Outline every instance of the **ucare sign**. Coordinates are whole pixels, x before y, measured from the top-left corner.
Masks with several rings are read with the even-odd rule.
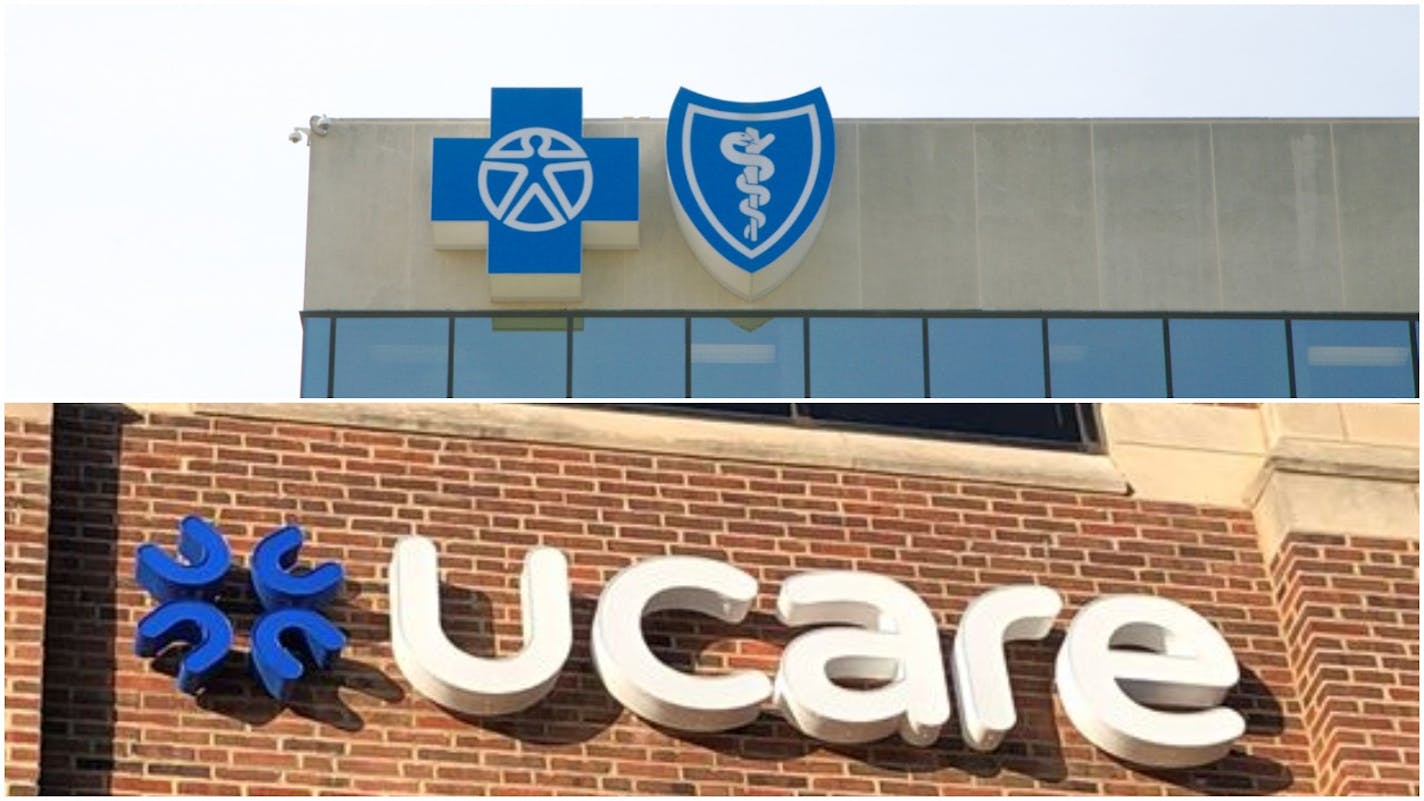
[[[581,296],[582,249],[636,249],[639,243],[638,140],[582,136],[582,89],[492,89],[490,138],[434,138],[432,148],[431,201],[432,239],[437,250],[486,250],[493,301],[574,301]],[[666,137],[669,195],[682,232],[699,261],[725,288],[751,300],[778,286],[804,258],[822,224],[836,157],[830,109],[820,88],[776,102],[740,102],[721,100],[682,89],[674,99]]]
[[[637,715],[667,729],[697,732],[735,730],[766,712],[777,713],[809,737],[835,743],[864,743],[895,735],[911,745],[931,746],[952,716],[948,682],[953,681],[960,730],[969,748],[992,752],[1017,721],[1004,643],[1047,638],[1063,605],[1057,591],[1035,584],[995,588],[971,601],[958,622],[946,674],[935,615],[918,595],[894,579],[862,571],[820,570],[790,576],[779,589],[775,616],[786,627],[808,629],[786,644],[774,677],[751,669],[710,676],[678,671],[659,660],[643,638],[643,618],[663,610],[687,610],[736,624],[746,617],[759,590],[756,578],[734,566],[704,557],[663,556],[644,559],[620,571],[605,586],[598,601],[590,637],[594,666],[610,695]],[[1205,765],[1222,757],[1245,731],[1245,719],[1221,703],[1240,675],[1228,643],[1211,623],[1182,604],[1156,596],[1111,594],[1086,604],[1070,621],[1056,659],[1055,684],[1070,722],[1096,746],[1123,760],[1156,768]],[[567,558],[557,549],[537,546],[526,555],[520,582],[523,647],[517,654],[496,658],[471,655],[452,644],[441,626],[438,553],[432,540],[413,534],[397,541],[390,559],[390,649],[410,686],[443,707],[474,716],[515,715],[536,704],[550,692],[570,655],[574,638]],[[322,668],[338,655],[346,640],[318,611],[340,589],[341,567],[330,562],[305,571],[296,565],[302,535],[294,526],[265,537],[252,556],[252,582],[265,609],[253,632],[252,667],[273,697],[284,698],[302,674],[301,650]],[[137,561],[140,582],[164,603],[140,622],[136,651],[149,656],[176,640],[193,644],[180,665],[179,688],[193,694],[232,645],[231,625],[211,603],[231,556],[215,529],[195,517],[180,524],[180,562],[145,544]]]

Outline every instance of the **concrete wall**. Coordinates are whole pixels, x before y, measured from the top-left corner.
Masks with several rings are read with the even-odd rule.
[[[666,178],[663,120],[587,121],[588,136],[638,136],[640,145],[641,248],[637,251],[584,253],[583,309],[943,309],[1417,312],[1419,292],[1418,120],[1207,121],[1095,121],[841,120],[836,126],[838,159],[824,228],[805,262],[783,285],[753,303],[724,290],[695,260],[673,218]],[[438,136],[488,136],[488,121],[335,120],[328,135],[312,142],[305,299],[306,310],[446,310],[517,309],[530,304],[491,304],[483,252],[435,251],[429,224],[431,138]]]

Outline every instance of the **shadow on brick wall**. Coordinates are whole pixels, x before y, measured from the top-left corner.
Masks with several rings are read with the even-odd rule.
[[[483,717],[451,712],[453,717],[470,725],[536,745],[567,745],[585,742],[598,738],[624,714],[624,709],[606,690],[593,665],[589,637],[597,599],[575,595],[571,599],[571,614],[574,631],[574,640],[569,658],[550,693],[532,708],[513,716]],[[492,618],[490,599],[484,592],[442,584],[442,621],[452,642],[476,655],[491,656],[495,654],[493,637],[488,623]]]
[[[1238,744],[1226,757],[1210,765],[1187,769],[1164,769],[1128,765],[1131,769],[1159,780],[1198,792],[1217,795],[1229,795],[1275,793],[1290,788],[1295,781],[1295,776],[1288,766],[1271,759],[1251,754]],[[1255,671],[1240,663],[1240,681],[1224,701],[1224,705],[1235,710],[1245,718],[1247,735],[1275,736],[1283,733],[1285,725],[1284,711],[1275,696]]]
[[[117,598],[119,460],[124,426],[138,418],[121,407],[56,405],[53,414],[51,496],[44,652],[40,793],[45,794],[109,794],[115,762],[114,747],[117,693],[115,649]]]
[[[748,772],[748,789],[804,790],[806,777],[777,771],[774,765],[825,752],[858,762],[851,774],[927,781],[946,768],[991,781],[985,790],[1035,788],[1084,793],[1102,793],[1099,779],[1070,776],[1059,731],[1067,722],[1058,716],[1053,687],[1054,661],[1065,634],[1059,629],[1037,643],[1011,643],[1006,648],[1019,722],[996,750],[985,754],[969,748],[960,736],[957,717],[950,720],[936,744],[923,748],[907,745],[895,737],[863,745],[833,745],[812,740],[775,714],[764,714],[748,725],[730,732],[695,734],[639,722],[607,693],[592,663],[588,643],[597,599],[574,595],[572,603],[575,638],[572,653],[552,692],[536,706],[508,718],[450,714],[463,723],[534,745],[569,745],[602,738],[612,726],[653,727],[669,738],[698,745],[735,759],[768,764],[765,787]],[[752,667],[772,673],[777,655],[797,632],[782,626],[772,615],[755,612],[736,625],[684,613],[664,612],[649,616],[644,625],[645,637],[654,653],[674,668],[684,671]],[[1128,765],[1099,752],[1103,762],[1195,792],[1213,794],[1269,793],[1290,787],[1294,779],[1286,765],[1236,749],[1227,757],[1209,766],[1188,770],[1165,770]],[[490,599],[479,591],[442,585],[442,622],[453,642],[482,657],[495,654]],[[1240,683],[1224,702],[1247,718],[1247,735],[1274,736],[1284,731],[1284,713],[1272,692],[1251,669],[1242,665]],[[765,655],[764,664],[733,664],[722,645],[732,640],[758,643]],[[940,633],[946,672],[950,669],[952,633]]]
[[[364,728],[365,722],[361,715],[341,698],[340,691],[351,690],[390,703],[398,703],[405,698],[404,690],[381,671],[367,664],[343,657],[337,659],[328,671],[310,671],[296,685],[290,700],[284,703],[268,695],[252,672],[247,652],[229,654],[219,672],[196,698],[199,708],[254,726],[260,726],[275,719],[286,709],[300,716],[347,732],[356,732]],[[175,677],[181,651],[170,649],[153,662],[154,670]],[[294,650],[300,653],[300,646],[293,642]]]
[[[1055,709],[1048,688],[1051,683],[1052,659],[1062,635],[1056,631],[1043,643],[1010,645],[1007,650],[1019,723],[995,751],[986,754],[968,748],[959,733],[957,717],[950,720],[933,746],[914,747],[894,736],[871,743],[852,745],[829,744],[813,740],[776,715],[764,714],[751,724],[736,731],[702,735],[665,730],[667,734],[737,758],[771,763],[826,752],[859,762],[863,768],[852,768],[852,775],[902,778],[913,782],[949,768],[983,778],[997,778],[1006,772],[1023,776],[1022,787],[1036,782],[1060,789],[1088,789],[1067,781],[1067,767],[1063,757]],[[779,651],[798,631],[787,630],[770,615],[751,615],[747,621],[767,632],[782,632],[774,639]],[[941,648],[947,677],[950,666],[952,635],[941,631]],[[779,781],[801,780],[805,777],[782,776]],[[782,784],[783,790],[799,789]],[[952,685],[949,698],[954,705]],[[691,663],[677,666],[687,669]]]

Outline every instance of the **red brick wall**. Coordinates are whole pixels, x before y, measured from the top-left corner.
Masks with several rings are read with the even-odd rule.
[[[40,720],[43,634],[44,630],[46,549],[50,486],[50,423],[6,415],[5,424],[5,531],[4,535],[5,581],[5,789],[7,795],[33,794],[37,791],[40,771]]]
[[[1417,542],[1322,535],[1289,535],[1272,563],[1291,661],[1296,673],[1322,794],[1419,795],[1419,551]]]
[[[237,793],[374,792],[919,793],[1043,791],[1110,794],[1316,792],[1315,765],[1266,567],[1247,511],[869,473],[212,417],[135,416],[110,409],[61,407],[56,414],[51,577],[45,677],[44,789],[54,792]],[[1012,645],[1009,654],[1020,723],[997,752],[982,755],[964,747],[954,722],[931,748],[911,748],[894,739],[852,748],[815,742],[770,715],[735,733],[692,735],[660,731],[631,716],[607,695],[589,662],[588,629],[598,591],[616,571],[644,555],[699,554],[727,560],[758,577],[763,591],[747,624],[735,627],[687,616],[660,615],[648,624],[649,638],[675,665],[772,667],[789,634],[772,617],[775,595],[786,575],[812,568],[857,568],[897,577],[921,594],[940,619],[947,647],[960,612],[976,593],[1009,582],[1047,582],[1068,602],[1055,634],[1045,643]],[[132,655],[133,628],[152,604],[133,579],[133,549],[146,540],[172,546],[177,519],[190,512],[208,516],[226,533],[242,566],[258,538],[287,520],[301,523],[311,539],[303,560],[339,559],[348,571],[347,589],[330,613],[352,641],[336,671],[307,680],[286,710],[263,696],[238,656],[197,700],[175,691],[172,655],[148,661]],[[1230,756],[1211,766],[1189,770],[1142,770],[1122,764],[1091,746],[1069,725],[1051,689],[1052,660],[1068,618],[1087,600],[1116,591],[1160,594],[1188,604],[1221,627],[1242,665],[1242,682],[1226,701],[1247,716],[1248,731]],[[389,652],[385,568],[397,536],[417,532],[437,540],[445,586],[444,622],[457,642],[477,653],[518,648],[517,582],[525,550],[538,543],[562,548],[572,562],[575,652],[552,694],[533,709],[507,719],[479,720],[453,715],[416,695],[400,675]],[[255,607],[244,570],[234,570],[221,603],[232,611],[243,655]]]

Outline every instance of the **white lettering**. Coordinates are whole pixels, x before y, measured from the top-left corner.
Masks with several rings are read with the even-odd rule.
[[[591,649],[595,668],[612,696],[640,717],[668,728],[706,733],[734,729],[756,720],[768,703],[808,736],[835,743],[865,743],[895,734],[914,746],[934,743],[951,714],[936,618],[920,597],[895,579],[854,571],[815,571],[786,578],[777,600],[777,618],[788,627],[818,626],[788,642],[774,680],[754,669],[700,676],[671,668],[652,652],[641,633],[644,616],[665,610],[689,610],[735,624],[745,619],[759,591],[755,577],[723,562],[699,557],[665,556],[648,559],[620,571],[603,590],[592,624]],[[1242,716],[1220,704],[1240,676],[1226,639],[1206,620],[1180,603],[1152,596],[1120,595],[1088,602],[1071,622],[1056,659],[1055,682],[1068,718],[1087,739],[1110,754],[1136,764],[1171,768],[1207,764],[1224,756],[1246,728]],[[549,693],[573,646],[567,562],[555,548],[535,548],[527,554],[520,584],[525,647],[512,658],[477,658],[454,647],[441,628],[437,553],[431,540],[409,535],[396,544],[390,565],[391,644],[399,668],[415,689],[443,706],[475,715],[507,714],[528,708]],[[1046,638],[1063,604],[1059,594],[1046,586],[1018,585],[991,590],[971,602],[961,617],[952,650],[952,671],[965,743],[977,751],[994,750],[1017,721],[1004,647],[1006,643]],[[850,682],[880,685],[855,689]]]
[[[524,646],[517,656],[502,658],[479,658],[458,649],[447,637],[440,622],[438,559],[433,541],[419,536],[406,536],[396,542],[390,566],[390,614],[393,652],[399,669],[415,689],[440,705],[474,715],[499,715],[520,711],[540,701],[551,690],[573,646],[567,559],[554,548],[536,548],[527,553],[520,584]]]
[[[934,742],[950,714],[936,620],[922,600],[902,584],[886,577],[851,571],[820,571],[793,576],[785,581],[778,599],[778,619],[792,627],[844,622],[857,627],[826,627],[799,636],[786,646],[776,680],[775,700],[785,717],[803,732],[815,738],[838,743],[861,743],[880,739],[897,730],[904,741],[921,746]],[[889,682],[874,689],[848,689],[835,683],[845,679]]]
[[[1055,681],[1067,716],[1086,738],[1105,751],[1130,762],[1160,767],[1187,767],[1210,763],[1227,754],[1232,742],[1245,732],[1245,720],[1232,709],[1217,706],[1240,677],[1236,662],[1222,635],[1207,621],[1187,607],[1166,599],[1147,596],[1109,596],[1089,603],[1073,618],[1057,658]],[[1198,711],[1162,711],[1146,705],[1184,708]]]
[[[999,746],[1005,733],[1013,727],[1017,719],[1003,646],[1005,642],[1043,639],[1048,635],[1063,605],[1058,593],[1044,586],[1016,585],[990,591],[972,601],[961,617],[952,648],[953,678],[963,737],[970,747],[980,751],[991,751]]]
[[[618,573],[604,589],[594,617],[591,644],[594,664],[609,692],[626,707],[647,720],[676,729],[706,732],[722,731],[747,724],[759,716],[761,704],[772,695],[771,681],[763,674],[749,669],[718,676],[698,676],[675,670],[658,659],[648,647],[641,632],[642,617],[659,611],[677,609],[696,611],[730,623],[741,622],[757,595],[757,582],[751,575],[724,563],[700,557],[668,556],[647,559]]]

